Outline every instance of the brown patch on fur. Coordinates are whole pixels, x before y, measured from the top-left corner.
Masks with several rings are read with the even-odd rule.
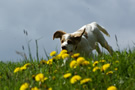
[[[79,43],[81,41],[81,37],[78,37],[74,35],[71,35],[70,39],[67,39],[73,43],[71,44],[75,44],[74,45]]]
[[[53,36],[53,40],[56,38],[60,38],[60,40],[65,33],[66,35],[66,32],[62,31],[56,31]]]
[[[88,35],[86,31],[84,34],[84,35],[88,40]]]
[[[73,35],[76,37],[81,37],[83,35],[86,37],[84,38],[88,38],[88,35],[86,31],[85,32],[86,28],[76,31],[79,32]]]
[[[84,35],[87,39],[88,37],[88,35],[86,31],[85,32],[86,28],[83,29],[85,30],[78,30],[77,32],[83,33],[81,34]]]
[[[65,40],[65,36],[62,36],[61,41],[62,44]]]
[[[76,31],[79,33],[71,34],[70,33],[69,39],[67,41],[68,44],[73,44],[74,45],[78,44],[81,40],[83,34],[86,38],[88,38],[87,33],[86,31],[85,33],[85,28],[81,30]],[[56,38],[60,38],[62,44],[65,40],[66,42],[64,34],[67,34],[63,31],[56,31],[53,36],[53,40]]]
[[[74,44],[74,45],[78,43],[78,41],[79,41],[77,37],[74,37],[74,36],[70,34],[69,39],[67,39],[66,41],[65,36],[62,36],[61,41],[62,44],[63,42],[67,41],[68,44]]]
[[[74,34],[74,37],[81,37],[85,32],[85,28],[81,30],[78,30],[76,34]]]

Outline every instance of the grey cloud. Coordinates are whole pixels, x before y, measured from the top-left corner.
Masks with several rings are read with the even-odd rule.
[[[41,1],[33,0],[1,0],[0,3],[0,40],[2,43],[2,47],[0,47],[0,56],[1,54],[0,60],[10,60],[10,59],[14,60],[20,57],[15,54],[15,50],[17,50],[22,51],[21,46],[25,44],[25,48],[27,48],[25,35],[23,33],[23,29],[27,30],[29,34],[28,38],[33,40],[32,41],[30,44],[32,49],[32,53],[35,58],[35,42],[34,40],[43,37],[38,41],[39,45],[39,53],[41,57],[45,57],[44,54],[43,48],[45,48],[48,53],[54,50],[55,50],[56,46],[60,51],[60,44],[59,40],[52,40],[52,36],[55,31],[58,30],[63,30],[70,33],[75,31],[80,28],[80,27],[93,21],[97,22],[106,28],[109,33],[110,33],[111,37],[109,38],[105,36],[105,37],[110,44],[115,49],[117,48],[115,40],[115,33],[118,37],[118,39],[122,49],[123,48],[127,47],[129,43],[131,47],[133,46],[132,41],[134,41],[134,37],[133,33],[135,33],[134,28],[135,28],[134,23],[135,19],[134,15],[135,13],[134,8],[135,10],[135,5],[134,7],[135,1],[133,0],[107,0],[103,2],[103,1],[96,0],[92,1],[88,0],[65,0],[67,1],[59,0],[39,0]],[[129,36],[127,37],[123,37],[127,35]],[[8,58],[7,56],[8,53]]]

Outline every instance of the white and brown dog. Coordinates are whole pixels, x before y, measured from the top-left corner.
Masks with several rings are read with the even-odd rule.
[[[99,54],[101,54],[101,51],[98,45],[98,43],[100,43],[102,47],[106,48],[109,52],[111,55],[113,52],[113,51],[112,47],[108,44],[103,35],[100,31],[101,31],[108,36],[110,36],[108,32],[105,29],[95,22],[92,22],[92,23],[85,25],[82,27],[77,31],[73,33],[70,33],[70,34],[63,31],[56,31],[53,36],[53,41],[56,38],[60,38],[61,42],[61,47],[62,49],[66,49],[68,52],[69,53],[80,53],[84,55],[89,56],[91,55],[92,50],[96,49]]]

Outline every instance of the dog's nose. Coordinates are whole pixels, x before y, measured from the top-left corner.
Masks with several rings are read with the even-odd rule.
[[[66,51],[66,46],[62,46],[62,50],[64,50],[65,49]]]

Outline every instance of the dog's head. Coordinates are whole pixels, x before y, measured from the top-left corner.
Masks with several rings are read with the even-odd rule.
[[[63,50],[64,49],[68,51],[68,53],[72,53],[76,48],[78,44],[81,40],[82,36],[85,32],[85,29],[81,30],[79,30],[76,32],[69,34],[71,33],[67,33],[63,31],[56,31],[53,36],[53,40],[56,38],[60,38],[61,42],[61,49]]]

